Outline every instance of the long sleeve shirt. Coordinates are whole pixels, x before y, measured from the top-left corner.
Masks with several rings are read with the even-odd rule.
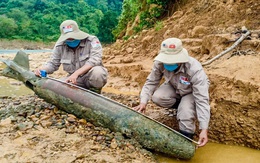
[[[200,63],[195,58],[189,57],[189,62],[181,64],[180,69],[176,72],[171,72],[166,70],[161,62],[155,61],[151,72],[147,78],[146,82],[143,87],[140,96],[140,102],[146,104],[150,100],[152,95],[156,89],[159,85],[162,78],[164,78],[166,82],[170,83],[175,89],[177,94],[181,96],[192,93],[193,97],[194,97],[196,110],[198,119],[200,124],[200,129],[207,129],[209,124],[210,115],[209,94],[208,90],[210,82]]]
[[[53,53],[51,57],[50,61],[47,62],[45,66],[47,73],[51,74],[52,73],[57,70],[58,70],[61,64],[63,65],[63,70],[71,74],[86,64],[90,65],[91,66],[103,66],[102,63],[102,47],[97,37],[93,36],[90,36],[85,39],[81,40],[81,41],[78,47],[74,49],[70,48],[63,42],[56,44],[53,50]]]

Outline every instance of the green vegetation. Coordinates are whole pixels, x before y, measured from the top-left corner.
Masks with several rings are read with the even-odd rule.
[[[81,30],[97,36],[103,42],[109,43],[114,41],[114,37],[112,31],[118,23],[117,17],[121,14],[122,2],[124,0],[1,0],[0,5],[0,25],[1,27],[0,38],[12,40],[13,39],[30,40],[46,42],[56,41],[60,35],[59,26],[61,22],[67,19],[75,20],[78,24]]]
[[[176,7],[175,4],[179,4],[187,0],[0,0],[0,24],[1,28],[0,33],[0,38],[12,40],[14,39],[23,40],[38,41],[47,43],[56,41],[60,34],[59,27],[60,23],[67,19],[75,20],[79,24],[80,29],[90,34],[95,35],[104,43],[109,43],[114,42],[116,38],[128,39],[132,36],[126,36],[126,30],[128,26],[134,26],[132,29],[134,34],[139,32],[144,29],[155,27],[155,30],[160,30],[163,26],[161,20],[165,17],[169,16]]]
[[[176,0],[124,0],[122,14],[120,15],[119,22],[117,26],[113,31],[114,36],[117,37],[122,37],[123,33],[121,32],[125,32],[125,30],[128,25],[129,24],[133,24],[138,14],[139,14],[139,21],[135,26],[133,30],[137,33],[143,29],[154,27],[154,26],[158,20],[160,20],[166,16],[169,16],[172,11],[173,9],[174,11],[174,4],[180,1]],[[160,22],[157,26],[157,31],[159,29],[158,28],[162,28]],[[125,39],[126,37],[123,36]]]
[[[163,28],[163,22],[159,21],[157,23],[156,21],[155,27],[155,31],[158,31]]]

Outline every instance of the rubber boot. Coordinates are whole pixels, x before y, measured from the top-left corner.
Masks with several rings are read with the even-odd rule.
[[[185,136],[191,139],[193,139],[194,135],[194,133],[190,133],[182,130],[180,130],[180,133]]]

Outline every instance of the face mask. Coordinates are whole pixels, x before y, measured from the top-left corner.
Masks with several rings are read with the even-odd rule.
[[[80,42],[80,40],[66,40],[65,42],[67,45],[68,46],[72,48],[74,48],[78,46]]]
[[[177,69],[178,68],[178,64],[168,65],[170,64],[163,64],[165,69],[169,71],[173,71]]]

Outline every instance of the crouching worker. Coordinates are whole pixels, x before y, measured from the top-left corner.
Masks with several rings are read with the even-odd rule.
[[[67,20],[62,22],[60,26],[60,30],[61,34],[53,49],[53,53],[50,60],[46,64],[39,68],[34,71],[36,76],[41,76],[40,73],[41,70],[45,70],[49,74],[53,73],[53,72],[58,70],[61,64],[63,65],[63,69],[68,73],[68,76],[64,79],[65,81],[93,91],[100,94],[102,88],[106,83],[108,74],[107,69],[103,66],[102,61],[102,47],[97,37],[88,34],[80,30],[77,23],[72,20]]]
[[[195,132],[195,121],[197,116],[199,123],[200,134],[199,137],[199,147],[203,146],[207,143],[208,139],[207,135],[210,116],[209,93],[208,94],[209,85],[209,81],[199,61],[189,56],[187,50],[182,45],[182,40],[175,38],[170,38],[162,41],[160,53],[156,56],[152,70],[147,79],[142,89],[140,96],[140,104],[132,109],[144,113],[148,102],[151,99],[156,104],[162,107],[168,108],[172,108],[173,106],[177,106],[177,120],[178,120],[180,133],[192,139]],[[159,86],[160,80],[164,77],[165,81],[162,85]],[[178,106],[175,102],[179,103]]]

